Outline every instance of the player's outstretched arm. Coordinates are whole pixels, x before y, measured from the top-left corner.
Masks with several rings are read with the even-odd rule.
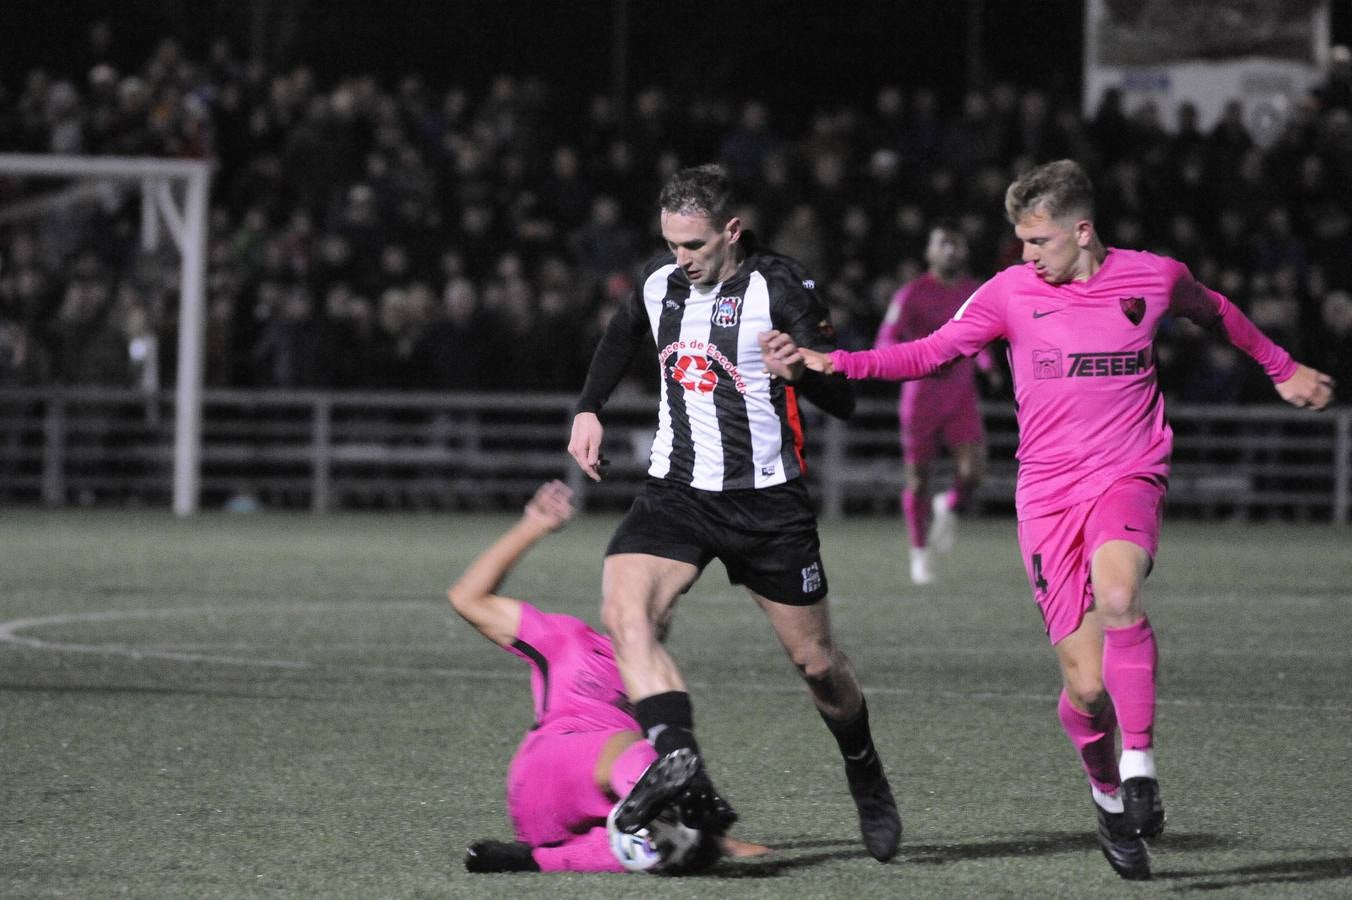
[[[555,480],[542,485],[527,504],[521,518],[489,547],[475,559],[447,592],[454,610],[490,640],[502,646],[511,645],[519,628],[521,614],[520,601],[495,594],[499,585],[520,559],[539,539],[563,526],[574,514],[571,491],[563,482]]]
[[[598,483],[601,479],[601,447],[604,429],[597,415],[591,412],[578,412],[574,418],[568,448],[568,452],[587,476]]]
[[[1297,407],[1322,411],[1332,402],[1336,385],[1335,380],[1330,376],[1304,365],[1299,365],[1294,374],[1286,380],[1276,384],[1276,390],[1285,401]]]
[[[757,334],[766,371],[789,382],[797,381],[806,369],[828,375],[836,373],[828,354],[797,346],[789,334],[776,330],[771,330]]]

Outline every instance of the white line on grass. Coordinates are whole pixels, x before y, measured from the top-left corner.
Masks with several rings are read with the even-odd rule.
[[[0,643],[53,652],[68,652],[120,657],[136,660],[155,659],[176,662],[297,670],[436,675],[462,679],[493,680],[516,680],[522,677],[521,669],[503,670],[326,663],[178,651],[116,644],[88,644],[45,640],[18,633],[34,628],[89,623],[176,618],[257,611],[288,612],[351,610],[428,609],[428,603],[407,601],[387,602],[356,601],[348,602],[327,602],[238,604],[221,607],[109,610],[54,614],[0,623]],[[871,685],[866,690],[871,695],[904,696],[950,700],[1049,703],[1055,701],[1055,694],[952,691]],[[1194,708],[1225,708],[1306,713],[1313,712],[1352,715],[1352,706],[1275,703],[1192,698],[1158,698],[1159,705]],[[739,680],[739,689],[760,693],[797,694],[804,690],[798,682],[786,678],[784,683],[769,684]],[[713,689],[713,684],[690,680],[691,687]]]

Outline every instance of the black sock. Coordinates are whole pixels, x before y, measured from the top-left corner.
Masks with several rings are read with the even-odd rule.
[[[635,705],[635,716],[645,735],[652,744],[660,757],[680,748],[688,748],[697,753],[699,749],[693,733],[693,712],[689,694],[683,691],[669,691],[640,699]]]
[[[857,714],[848,720],[836,720],[821,712],[822,718],[836,740],[843,758],[845,759],[847,771],[852,777],[857,775],[870,777],[881,773],[881,761],[873,745],[866,702],[861,702],[861,706]]]

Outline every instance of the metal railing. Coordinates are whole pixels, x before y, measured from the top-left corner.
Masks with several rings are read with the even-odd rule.
[[[623,507],[644,475],[656,404],[648,395],[617,395],[605,409],[606,451],[612,463],[601,485],[585,480],[565,453],[574,399],[572,394],[339,392],[211,390],[204,393],[200,482],[204,509],[238,503],[326,512],[343,509],[492,509],[516,507],[542,479],[560,477],[572,483],[590,507]],[[81,505],[110,503],[167,504],[173,495],[175,395],[126,389],[0,389],[0,501],[6,504]],[[1169,410],[1176,436],[1170,512],[1208,516],[1279,516],[1347,525],[1352,511],[1352,411],[1343,409],[1317,415],[1278,406],[1177,406]],[[866,396],[848,424],[808,412],[809,477],[825,517],[896,511],[900,477],[894,400]],[[1012,509],[1017,435],[1013,407],[990,402],[983,407],[990,448],[990,471],[979,498],[989,510]]]

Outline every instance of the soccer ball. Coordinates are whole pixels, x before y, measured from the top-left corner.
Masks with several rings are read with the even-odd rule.
[[[615,826],[615,817],[619,807],[618,803],[607,818],[607,830],[612,853],[626,870],[636,872],[658,872],[680,866],[694,855],[700,846],[703,838],[701,832],[682,823],[674,810],[666,810],[634,834],[622,831]]]

